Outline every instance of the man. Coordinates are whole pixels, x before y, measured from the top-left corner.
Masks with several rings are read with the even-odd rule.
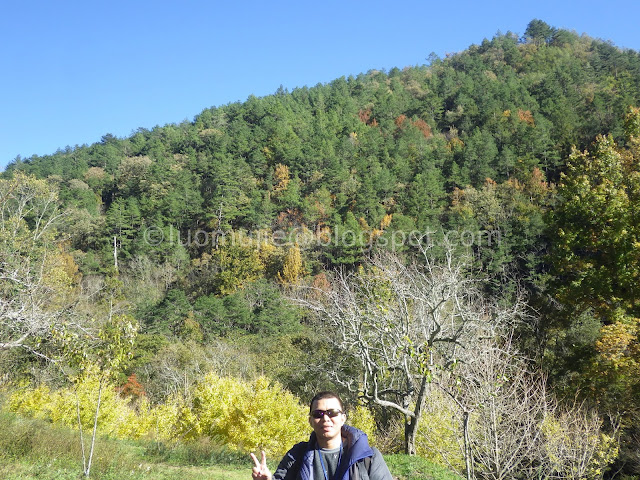
[[[313,430],[309,441],[296,444],[281,461],[273,475],[267,466],[265,453],[263,450],[261,461],[251,452],[254,465],[251,476],[255,480],[393,480],[380,451],[370,446],[365,433],[353,427],[345,425],[346,417],[342,401],[335,392],[320,392],[311,400],[309,422]]]

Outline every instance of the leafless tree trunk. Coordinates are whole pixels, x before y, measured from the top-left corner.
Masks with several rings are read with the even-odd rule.
[[[97,401],[94,418],[94,421],[88,461],[84,470],[84,476],[88,478],[90,474],[92,463],[93,456],[95,449],[95,442],[97,434],[98,426],[98,421],[101,403],[102,396],[102,392],[104,381],[104,377],[101,377],[99,384],[99,387]],[[83,447],[83,462],[84,460],[84,445]]]

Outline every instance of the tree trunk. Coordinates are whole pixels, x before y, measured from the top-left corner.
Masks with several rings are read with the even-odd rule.
[[[425,375],[421,380],[420,390],[416,399],[416,405],[414,411],[414,415],[410,417],[406,417],[405,424],[405,453],[409,455],[416,455],[416,447],[415,445],[418,427],[423,413],[424,403],[427,393],[427,388],[429,383],[427,378]]]
[[[474,478],[472,461],[471,454],[471,449],[470,442],[468,425],[469,421],[469,412],[465,410],[463,413],[463,431],[464,451],[464,455],[466,471],[466,479],[471,480]]]
[[[405,443],[404,447],[405,451],[405,454],[412,456],[416,454],[415,444],[415,440],[417,428],[417,423],[414,417],[405,416]]]
[[[114,262],[114,266],[116,274],[118,273],[118,264],[117,245],[117,238],[115,235],[113,238],[113,250]]]
[[[76,406],[77,419],[78,421],[79,434],[81,446],[82,460],[82,464],[83,472],[85,472],[87,463],[85,449],[83,429],[81,417],[80,406],[80,400],[78,394],[78,387],[76,384],[75,388]]]
[[[85,471],[85,477],[89,477],[95,445],[95,441],[97,432],[99,412],[100,408],[101,400],[101,396],[103,385],[103,379],[100,379],[99,386],[97,404],[95,413],[93,430],[88,462],[87,467]]]

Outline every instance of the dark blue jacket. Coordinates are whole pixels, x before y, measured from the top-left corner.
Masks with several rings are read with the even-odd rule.
[[[344,455],[336,471],[334,480],[392,480],[392,477],[380,452],[368,443],[367,435],[359,429],[343,424],[342,431],[343,443],[345,447]],[[314,450],[318,448],[315,432],[313,432],[308,442],[302,442],[295,445],[285,456],[280,463],[273,476],[273,480],[325,480],[323,479],[314,479],[313,468]],[[371,457],[370,465],[365,466],[364,458]]]

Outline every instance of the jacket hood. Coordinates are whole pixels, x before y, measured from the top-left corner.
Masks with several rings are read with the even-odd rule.
[[[354,427],[347,425],[342,425],[342,434],[343,440],[346,444],[348,450],[355,450],[359,451],[363,449],[367,450],[371,450],[368,443],[368,439],[367,434],[360,430]],[[369,454],[373,454],[372,450],[371,452],[366,452]]]

